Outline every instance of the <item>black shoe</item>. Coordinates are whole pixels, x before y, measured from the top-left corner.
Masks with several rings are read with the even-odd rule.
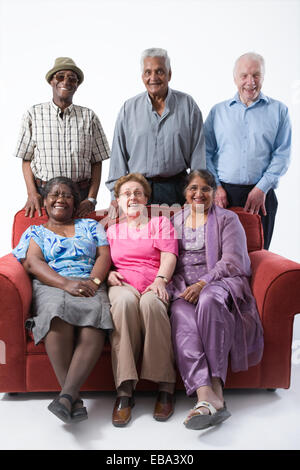
[[[88,415],[86,407],[84,407],[74,408],[74,405],[78,403],[83,405],[83,400],[82,400],[78,398],[78,399],[73,402],[71,417],[72,422],[79,422],[88,419]]]
[[[48,409],[55,415],[65,423],[70,423],[72,418],[70,410],[63,404],[59,401],[62,397],[68,400],[72,407],[73,401],[72,396],[67,394],[62,394],[64,395],[60,395],[49,404]]]

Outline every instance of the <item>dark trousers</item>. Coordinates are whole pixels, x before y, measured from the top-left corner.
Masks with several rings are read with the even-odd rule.
[[[258,213],[261,217],[262,224],[264,237],[264,248],[268,250],[271,242],[274,226],[275,220],[278,204],[277,198],[274,190],[270,189],[266,195],[265,205],[267,214],[266,216],[262,215],[261,211]],[[221,182],[221,183],[227,194],[229,206],[239,206],[244,207],[249,193],[255,185],[240,185],[232,184]]]
[[[148,201],[148,204],[167,204],[170,206],[176,204],[184,205],[185,201],[184,192],[186,173],[185,171],[169,178],[156,177],[154,178],[147,178],[152,190],[150,198]]]

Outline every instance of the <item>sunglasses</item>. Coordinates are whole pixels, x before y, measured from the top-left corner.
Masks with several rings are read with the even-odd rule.
[[[61,81],[68,80],[73,84],[77,84],[79,80],[77,76],[71,75],[69,75],[64,73],[58,72],[60,73],[56,73],[53,77],[59,82],[63,82]]]

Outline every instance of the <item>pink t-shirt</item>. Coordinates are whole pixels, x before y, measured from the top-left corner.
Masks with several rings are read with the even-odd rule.
[[[134,228],[130,228],[126,222],[118,223],[110,226],[107,231],[107,236],[110,246],[112,260],[116,270],[124,276],[124,281],[135,287],[139,292],[143,292],[154,280],[157,274],[160,264],[160,252],[170,252],[178,256],[178,243],[173,225],[167,217],[152,217],[146,225],[140,229]]]

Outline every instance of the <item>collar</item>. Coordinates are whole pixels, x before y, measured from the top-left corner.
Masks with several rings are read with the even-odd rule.
[[[167,107],[172,95],[172,89],[168,87],[168,90],[167,95],[165,99],[165,107]],[[150,97],[147,91],[146,90],[146,95],[147,103],[152,106],[152,102]]]
[[[260,92],[257,100],[250,105],[251,106],[253,106],[257,104],[257,103],[261,101],[266,101],[264,102],[269,103],[269,98],[261,92]],[[238,91],[230,101],[229,99],[228,105],[230,106],[236,103],[238,103],[244,105],[240,99]]]
[[[54,110],[56,115],[58,115],[62,112],[61,108],[60,108],[55,104],[53,100],[51,100],[50,104]],[[71,105],[67,107],[64,111],[64,113],[69,114],[71,114],[72,110],[73,110],[74,104],[72,103]]]

